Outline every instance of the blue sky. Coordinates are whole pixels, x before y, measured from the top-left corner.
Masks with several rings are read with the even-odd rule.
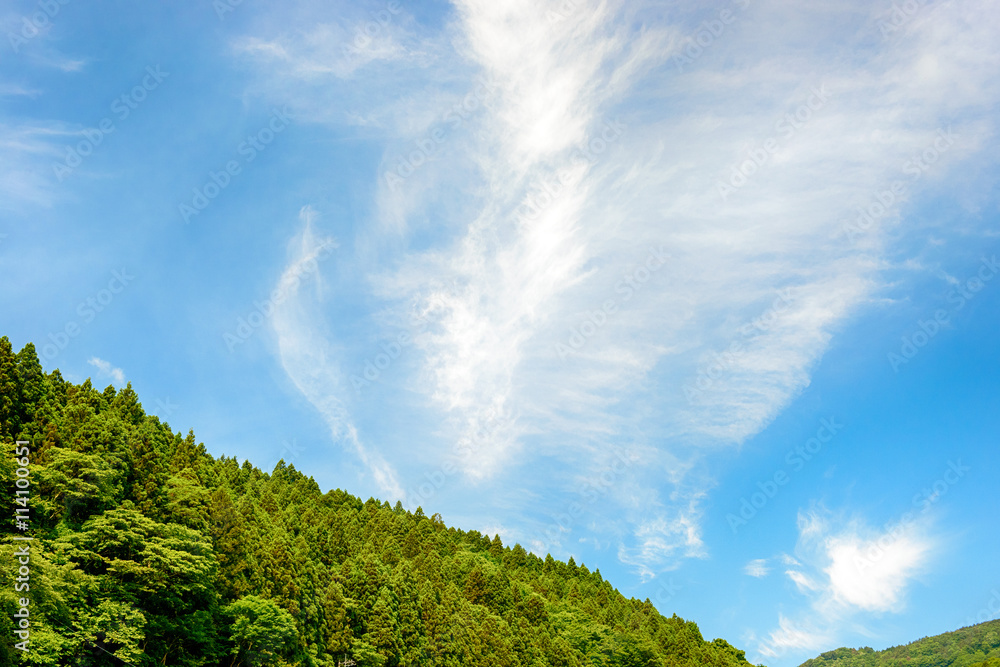
[[[0,328],[18,348],[31,340],[69,380],[136,387],[146,408],[209,447],[269,469],[282,457],[322,485],[441,513],[446,521],[598,568],[622,590],[746,648],[752,661],[787,667],[841,645],[882,648],[998,616],[996,481],[1000,416],[997,119],[1000,16],[989,2],[824,3],[822,7],[768,0],[707,3],[457,2],[146,3],[8,2],[0,14]]]

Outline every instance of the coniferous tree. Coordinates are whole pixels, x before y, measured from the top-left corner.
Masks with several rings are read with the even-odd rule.
[[[17,360],[13,353],[11,344],[7,336],[1,336],[0,341],[0,437],[7,441],[15,439],[19,432],[20,421],[19,420],[21,388],[18,381]]]
[[[275,665],[330,667],[350,660],[360,667],[590,666],[621,667],[749,667],[744,654],[723,641],[705,642],[695,624],[660,616],[650,603],[623,598],[597,571],[529,553],[521,545],[505,546],[499,537],[447,527],[441,516],[372,498],[365,502],[339,489],[323,493],[314,480],[282,461],[269,473],[230,457],[213,458],[190,430],[185,437],[145,411],[131,386],[96,390],[88,380],[79,385],[66,382],[56,370],[45,376],[32,345],[13,355],[8,339],[0,339],[0,480],[7,489],[13,484],[12,446],[19,433],[30,437],[32,454],[32,545],[33,663],[58,667],[113,664],[198,666]],[[0,633],[12,637],[14,544],[7,526],[0,543]],[[0,646],[0,665],[21,658]],[[993,657],[982,644],[969,656]]]

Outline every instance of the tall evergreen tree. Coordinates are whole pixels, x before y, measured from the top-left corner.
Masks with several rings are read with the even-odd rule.
[[[21,407],[21,390],[17,370],[17,361],[10,342],[7,336],[1,336],[0,341],[0,437],[7,441],[15,439],[19,432],[20,423],[19,414]]]
[[[190,430],[185,437],[145,411],[130,385],[121,390],[66,382],[57,370],[45,375],[30,344],[15,356],[6,337],[0,342],[0,483],[11,489],[13,439],[22,432],[32,439],[32,625],[32,664],[86,667],[109,664],[201,666],[272,665],[329,667],[352,662],[359,667],[504,667],[508,665],[589,667],[749,667],[744,654],[723,641],[705,642],[695,624],[661,616],[649,603],[625,598],[595,571],[528,553],[521,545],[505,546],[499,537],[447,527],[441,517],[374,498],[364,501],[338,489],[323,493],[314,480],[281,461],[270,474],[232,457],[213,458]],[[12,637],[14,550],[10,524],[0,534],[0,634]],[[0,665],[23,658],[2,645]],[[974,655],[989,658],[993,649],[981,644]]]

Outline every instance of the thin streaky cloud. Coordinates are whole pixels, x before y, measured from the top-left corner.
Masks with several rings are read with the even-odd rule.
[[[441,35],[401,19],[399,41],[434,45],[429,61],[381,60],[380,73],[409,77],[394,102],[383,90],[365,107],[366,80],[349,100],[356,118],[380,118],[368,126],[387,128],[383,167],[397,163],[400,136],[416,139],[439,123],[463,76],[470,92],[484,79],[497,87],[490,99],[451,130],[439,156],[420,165],[394,190],[377,174],[373,224],[358,231],[356,250],[371,293],[390,321],[405,326],[417,312],[428,324],[415,339],[411,386],[426,402],[431,423],[423,458],[431,468],[448,456],[452,443],[472,440],[484,413],[516,415],[506,426],[477,439],[478,455],[462,461],[465,483],[482,486],[529,467],[534,456],[553,456],[571,471],[594,467],[581,453],[596,447],[636,446],[644,462],[635,482],[650,485],[649,503],[640,509],[622,495],[611,496],[633,529],[621,541],[620,557],[641,571],[654,571],[700,555],[701,500],[714,481],[672,473],[694,468],[700,447],[742,443],[765,427],[810,384],[811,374],[840,330],[864,309],[884,303],[889,242],[917,198],[945,191],[957,168],[978,156],[995,124],[987,112],[999,97],[995,77],[967,63],[996,60],[997,18],[985,2],[944,3],[911,21],[900,34],[882,42],[873,9],[847,3],[818,14],[777,2],[757,4],[684,73],[671,60],[692,26],[664,21],[656,28],[633,29],[644,9],[612,3],[583,3],[561,22],[546,20],[559,3],[493,3],[460,1]],[[294,50],[284,43],[255,49],[260,93],[279,99],[288,91],[274,71],[339,87],[340,74],[314,68],[324,36],[318,32],[309,49]],[[851,239],[844,226],[896,178],[906,180],[907,195],[861,238]],[[759,50],[759,37],[782,23],[782,16],[812,37],[807,45],[781,41],[775,53]],[[771,138],[777,146],[762,165],[723,198],[719,187]],[[903,171],[908,160],[933,145],[942,132],[953,138],[933,166],[914,178]],[[333,372],[309,391],[344,405],[349,385]],[[652,251],[670,256],[654,273],[642,268]],[[345,121],[340,111],[311,119],[334,127]],[[560,355],[582,328],[591,331],[570,355]],[[304,103],[314,109],[326,96],[318,89]],[[740,351],[716,366],[734,343]]]
[[[275,289],[283,295],[281,303],[275,305],[272,319],[277,338],[278,351],[283,368],[298,389],[325,419],[333,441],[357,457],[370,472],[378,487],[390,497],[401,498],[405,495],[393,469],[380,454],[362,443],[346,405],[330,390],[329,383],[342,377],[335,352],[319,332],[313,313],[322,308],[323,294],[321,270],[315,264],[324,247],[336,247],[336,241],[328,237],[319,237],[313,229],[314,211],[309,207],[303,207],[299,217],[304,229],[290,243],[290,259],[278,281]],[[312,284],[308,286],[300,276],[311,275]]]

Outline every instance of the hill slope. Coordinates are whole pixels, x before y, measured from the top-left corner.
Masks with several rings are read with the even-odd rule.
[[[868,647],[860,649],[840,648],[823,654],[802,664],[802,667],[1000,667],[1000,620],[994,620],[943,634],[918,640],[906,645],[898,646],[876,652]]]
[[[364,501],[338,490],[322,493],[315,481],[281,462],[270,475],[230,457],[212,458],[190,432],[184,437],[144,411],[132,388],[96,390],[89,380],[78,386],[64,381],[58,371],[44,374],[31,344],[15,355],[5,336],[0,339],[0,485],[12,491],[20,466],[30,471],[30,592],[15,593],[16,551],[25,546],[11,522],[5,522],[0,549],[0,664],[75,665],[311,665],[330,667],[350,657],[361,667],[406,665],[483,666],[747,667],[744,654],[720,638],[706,643],[695,623],[661,616],[649,601],[626,599],[600,575],[574,563],[543,559],[477,532],[446,527],[440,519],[371,499]],[[30,595],[30,653],[11,647],[20,595]],[[10,517],[21,506],[5,491],[4,502]],[[30,441],[27,453],[14,454],[14,439]]]

